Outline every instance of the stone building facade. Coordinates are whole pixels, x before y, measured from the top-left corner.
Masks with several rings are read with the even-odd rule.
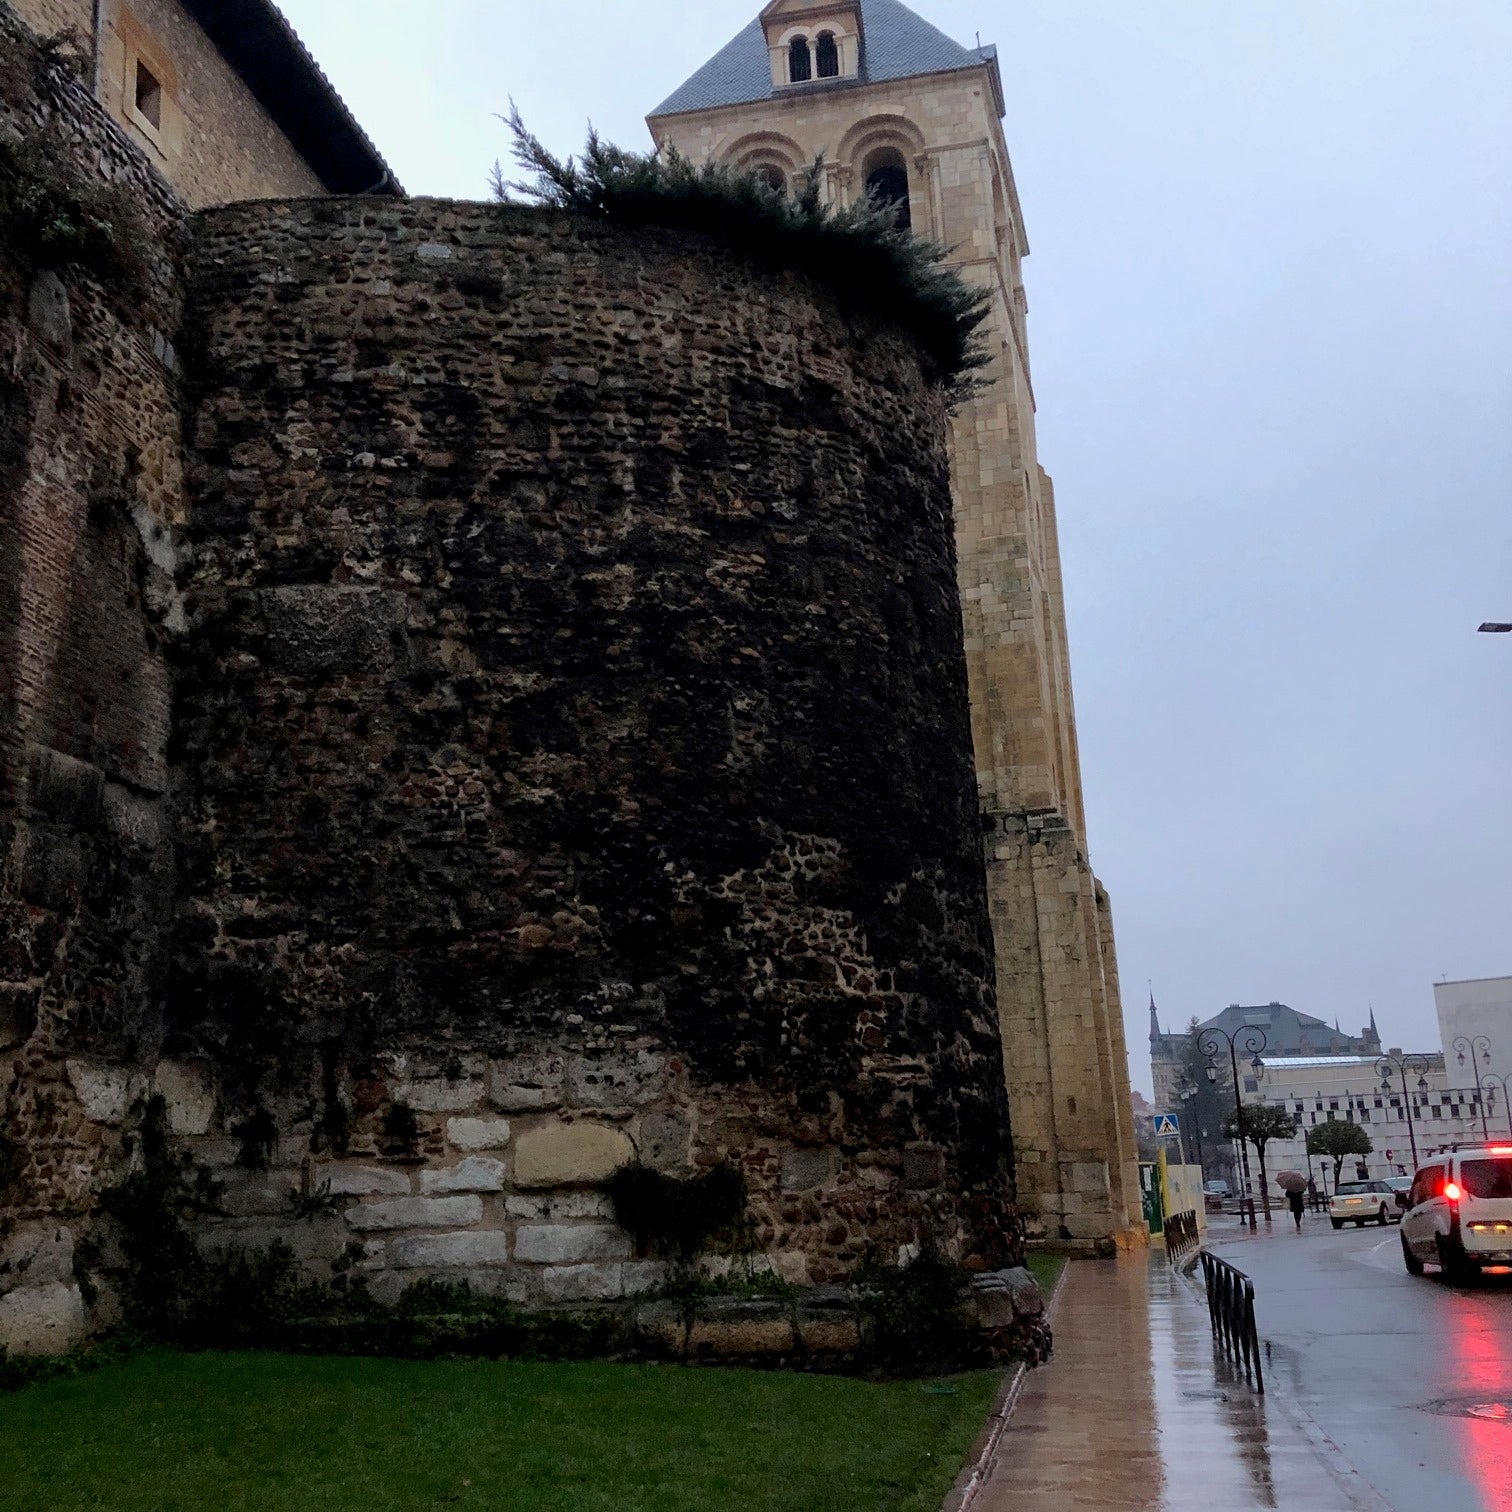
[[[1023,269],[1029,247],[1002,125],[1003,87],[995,48],[961,48],[897,0],[777,0],[648,117],[655,141],[697,162],[713,159],[760,170],[773,185],[790,186],[822,155],[823,198],[843,206],[870,192],[898,202],[915,233],[952,247],[951,264],[992,296],[985,337],[990,387],[956,411],[951,428],[951,468],[977,776],[996,949],[996,977],[1022,1202],[1036,1232],[1094,1247],[1138,1232],[1139,1194],[1124,1031],[1109,901],[1089,862],[1069,664],[1053,485],[1037,456]]]
[[[79,63],[87,89],[190,209],[248,199],[397,189],[392,173],[270,0],[6,0],[37,37],[58,39]]]
[[[749,1252],[797,1281],[840,1278],[873,1246],[889,1253],[928,1237],[985,1270],[1021,1256],[976,798],[941,390],[900,330],[840,309],[820,285],[747,265],[725,245],[499,207],[373,197],[278,199],[194,213],[92,85],[0,5],[0,173],[32,173],[17,144],[46,141],[52,193],[111,190],[111,236],[139,265],[128,275],[9,239],[0,253],[0,759],[0,1345],[48,1350],[77,1338],[109,1254],[75,1249],[128,1168],[145,1101],[159,1096],[178,1144],[221,1188],[209,1243],[289,1241],[312,1279],[366,1275],[380,1292],[436,1275],[539,1303],[610,1298],[654,1283],[656,1268],[609,1219],[601,1182],[631,1157],[671,1174],[734,1163],[747,1179]]]

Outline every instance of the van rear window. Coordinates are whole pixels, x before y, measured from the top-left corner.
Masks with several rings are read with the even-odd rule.
[[[1484,1199],[1512,1199],[1512,1160],[1475,1159],[1461,1161],[1460,1180],[1465,1193],[1472,1197]]]

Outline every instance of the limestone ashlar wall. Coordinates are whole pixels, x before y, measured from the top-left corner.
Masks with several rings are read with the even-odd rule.
[[[72,1342],[83,1321],[70,1263],[76,1222],[119,1168],[117,1132],[87,1115],[68,1073],[72,1059],[119,1065],[156,1054],[157,1011],[162,989],[161,925],[168,919],[171,864],[164,813],[170,704],[166,644],[175,624],[172,552],[183,513],[182,431],[172,338],[179,328],[181,300],[174,249],[184,242],[186,214],[68,68],[40,60],[30,36],[0,4],[0,136],[11,149],[28,143],[48,171],[118,188],[132,215],[118,227],[143,265],[141,285],[128,291],[74,265],[40,266],[0,234],[0,1348],[44,1348]]]
[[[206,1140],[256,1102],[277,1107],[283,1168],[327,1159],[316,1123],[336,1103],[352,1113],[351,1150],[383,1155],[383,1123],[396,1101],[418,1110],[424,1165],[411,1187],[369,1176],[394,1216],[347,1213],[346,1229],[445,1230],[460,1256],[482,1245],[510,1272],[544,1260],[516,1230],[555,1187],[591,1186],[631,1152],[674,1172],[736,1160],[753,1186],[756,1244],[796,1277],[832,1279],[864,1254],[934,1233],[960,1255],[998,1262],[1018,1249],[956,587],[942,405],[906,341],[886,327],[852,324],[818,290],[687,238],[495,206],[361,200],[222,209],[202,216],[194,261],[202,402],[192,427],[195,563],[190,590],[195,658],[183,669],[176,758],[182,779],[184,893],[172,1053],[203,1064],[215,1094]],[[484,1186],[452,1172],[496,1119]],[[375,1266],[453,1253],[396,1239]]]
[[[0,0],[0,12],[10,7],[40,38],[71,32],[91,80],[97,75],[101,106],[187,204],[196,207],[269,196],[323,193],[321,182],[211,40],[177,0],[21,0]],[[159,130],[134,109],[135,67],[139,57],[162,85]]]

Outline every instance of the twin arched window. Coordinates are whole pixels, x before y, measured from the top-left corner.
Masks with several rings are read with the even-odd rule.
[[[819,33],[812,52],[808,39],[802,36],[793,37],[789,45],[789,82],[794,83],[808,82],[817,75],[821,79],[840,77],[840,58],[838,44],[833,32]]]

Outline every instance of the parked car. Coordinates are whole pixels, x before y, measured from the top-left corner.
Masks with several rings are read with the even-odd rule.
[[[1422,1275],[1426,1263],[1436,1264],[1450,1283],[1461,1281],[1488,1265],[1512,1265],[1512,1145],[1467,1147],[1423,1162],[1413,1178],[1401,1224],[1401,1241],[1405,1268],[1413,1275]]]
[[[1213,1179],[1206,1182],[1204,1189],[1205,1195],[1225,1199],[1231,1195],[1230,1184],[1224,1179]]]
[[[1329,1198],[1329,1215],[1332,1226],[1336,1231],[1351,1221],[1361,1228],[1368,1221],[1374,1221],[1384,1225],[1400,1216],[1395,1193],[1384,1178],[1340,1183]]]
[[[1401,1209],[1405,1209],[1407,1205],[1407,1196],[1412,1185],[1413,1178],[1409,1176],[1393,1176],[1385,1178],[1387,1185],[1397,1194],[1396,1201],[1396,1206]]]

